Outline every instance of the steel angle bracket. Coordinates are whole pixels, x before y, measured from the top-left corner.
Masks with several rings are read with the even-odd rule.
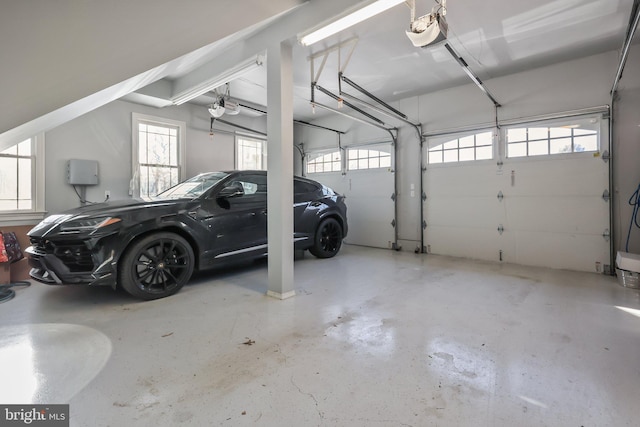
[[[359,39],[355,37],[350,39],[332,46],[331,46],[324,50],[316,53],[308,57],[310,64],[311,82],[318,82],[326,64],[330,54],[337,51],[338,55],[340,71],[344,71],[349,63]],[[342,49],[346,47],[350,47],[344,65],[342,62]],[[321,60],[320,66],[316,72],[315,66],[317,58]]]

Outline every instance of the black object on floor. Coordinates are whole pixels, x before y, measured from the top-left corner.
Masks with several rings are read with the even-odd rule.
[[[15,295],[15,291],[11,288],[18,287],[26,287],[30,286],[30,282],[26,281],[19,281],[17,282],[11,283],[4,285],[0,285],[0,303],[5,302],[11,300]]]

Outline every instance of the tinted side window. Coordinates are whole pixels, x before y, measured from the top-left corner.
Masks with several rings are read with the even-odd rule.
[[[310,193],[314,192],[318,190],[318,187],[316,185],[306,182],[300,180],[294,179],[294,194],[301,194]]]
[[[244,189],[244,197],[257,197],[262,196],[266,197],[267,191],[267,179],[266,175],[244,175],[232,181],[241,183]]]
[[[230,208],[241,209],[259,205],[266,205],[267,199],[267,179],[266,175],[243,175],[229,182],[229,184],[236,182],[240,183],[245,191],[243,196],[227,199]]]

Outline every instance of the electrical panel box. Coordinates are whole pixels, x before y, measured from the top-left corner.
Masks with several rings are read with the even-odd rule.
[[[84,160],[72,159],[67,162],[67,182],[71,185],[98,185],[98,162],[93,160]]]

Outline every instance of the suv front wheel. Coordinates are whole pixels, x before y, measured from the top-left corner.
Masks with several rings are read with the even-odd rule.
[[[194,269],[194,255],[193,250],[187,241],[182,237],[174,233],[166,232],[158,232],[146,236],[132,244],[126,251],[119,269],[119,284],[130,294],[141,299],[150,300],[166,297],[176,293],[189,281]]]

